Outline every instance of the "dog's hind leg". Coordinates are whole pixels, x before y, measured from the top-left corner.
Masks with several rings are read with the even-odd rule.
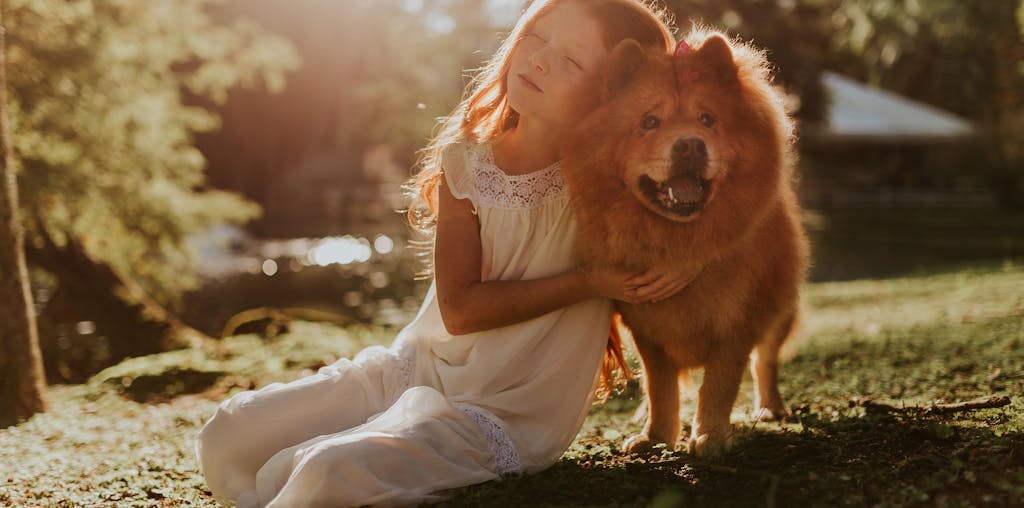
[[[649,451],[656,443],[665,443],[674,451],[680,428],[679,373],[681,368],[658,347],[643,347],[644,341],[638,339],[636,342],[644,367],[645,391],[648,416],[643,432],[629,439],[624,445],[624,450],[629,453],[639,453]]]
[[[794,311],[777,325],[771,329],[767,335],[755,348],[750,357],[750,369],[755,385],[755,410],[752,417],[756,420],[771,421],[783,419],[790,414],[778,387],[778,359],[780,349],[795,328],[796,312]]]

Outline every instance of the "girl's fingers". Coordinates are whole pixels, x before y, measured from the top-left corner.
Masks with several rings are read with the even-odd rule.
[[[652,291],[650,295],[646,300],[652,303],[665,299],[674,295],[683,289],[689,284],[690,280],[685,279],[681,281],[672,281],[663,287],[656,291]]]
[[[667,289],[659,295],[655,297],[657,301],[673,296],[686,287],[687,284],[675,284]]]
[[[648,301],[653,297],[662,293],[666,288],[670,287],[672,281],[666,278],[662,278],[650,284],[637,289],[637,298],[643,301]]]
[[[652,269],[648,269],[639,274],[635,274],[627,278],[625,281],[626,286],[637,288],[650,284],[659,278],[659,274]]]
[[[648,269],[641,274],[626,279],[625,285],[629,289],[635,290],[636,299],[641,302],[653,302],[669,297],[680,291],[696,278],[696,273],[686,277],[676,276],[670,273],[657,272],[652,269]]]
[[[693,279],[685,279],[674,284],[672,286],[665,296],[666,297],[673,296],[688,286]]]
[[[668,287],[660,291],[656,294],[653,295],[647,300],[651,303],[655,303],[664,299],[674,294],[676,289],[673,287]]]

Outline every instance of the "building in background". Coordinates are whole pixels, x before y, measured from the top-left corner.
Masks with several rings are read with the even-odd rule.
[[[802,199],[810,205],[962,204],[991,205],[995,199],[983,184],[982,168],[972,167],[970,163],[980,135],[979,129],[968,120],[946,111],[881,89],[871,87],[833,72],[824,71],[821,82],[829,99],[825,117],[821,123],[802,129],[803,171]]]

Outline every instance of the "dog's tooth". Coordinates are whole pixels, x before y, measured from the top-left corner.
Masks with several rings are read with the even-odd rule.
[[[676,200],[673,193],[673,189],[670,185],[668,188],[668,193],[669,197],[672,202],[676,202]]]

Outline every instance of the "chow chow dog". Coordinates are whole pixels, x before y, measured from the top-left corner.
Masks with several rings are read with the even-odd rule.
[[[644,366],[647,420],[642,433],[626,441],[626,452],[640,452],[664,442],[674,449],[679,433],[679,378],[698,366],[705,369],[687,450],[698,455],[722,452],[729,446],[731,412],[748,362],[756,385],[756,412],[761,418],[781,418],[789,413],[777,386],[779,349],[793,332],[798,315],[798,290],[807,272],[809,251],[792,182],[795,156],[792,152],[793,122],[784,109],[782,92],[772,84],[763,51],[701,27],[677,45],[675,54],[643,48],[630,39],[614,47],[603,87],[604,103],[583,119],[562,147],[566,182],[577,214],[579,255],[585,263],[637,272],[653,266],[696,275],[690,284],[672,297],[651,304],[615,304],[632,335]]]

